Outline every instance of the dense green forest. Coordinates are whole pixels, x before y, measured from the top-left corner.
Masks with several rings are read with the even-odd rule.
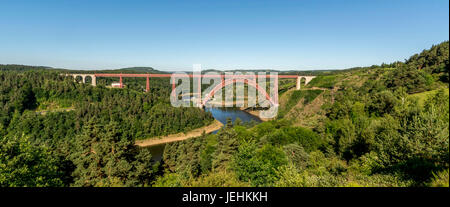
[[[297,92],[293,81],[280,81],[280,109],[277,119],[255,125],[229,121],[217,134],[204,134],[200,137],[167,144],[161,162],[154,162],[148,149],[135,147],[134,140],[189,130],[211,123],[212,115],[197,108],[171,108],[168,98],[171,89],[169,81],[160,78],[151,82],[151,92],[144,93],[145,79],[127,79],[127,89],[112,89],[104,87],[115,79],[100,79],[97,87],[76,83],[71,78],[59,75],[63,70],[41,67],[0,64],[0,186],[280,186],[312,187],[321,186],[449,186],[449,42],[445,41],[411,57],[405,61],[336,71],[321,71],[301,72],[319,76]],[[149,68],[133,68],[124,70],[108,72],[154,72]],[[284,74],[298,74],[294,70]]]
[[[13,65],[7,66],[2,65],[0,75],[0,138],[1,142],[0,159],[0,186],[102,186],[117,185],[136,186],[149,185],[152,177],[151,154],[145,149],[138,149],[134,144],[135,140],[191,130],[212,123],[212,115],[197,108],[175,108],[170,106],[169,97],[171,87],[168,79],[152,81],[151,91],[147,93],[130,88],[124,89],[110,89],[100,85],[96,87],[86,84],[75,83],[71,77],[60,76],[61,71]]]

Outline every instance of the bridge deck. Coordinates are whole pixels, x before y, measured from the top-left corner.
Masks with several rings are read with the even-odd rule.
[[[168,77],[166,78],[175,77],[186,77],[186,74],[181,74],[177,73],[171,74],[141,74],[115,73],[108,73],[110,74],[104,73],[95,73],[97,74],[92,74],[98,77]],[[187,74],[188,77],[204,77],[215,78],[228,77],[249,78],[254,77],[259,75],[237,75],[219,74],[215,75],[207,74],[199,74],[201,75],[193,74]],[[296,75],[278,75],[278,78],[297,78],[300,76]],[[269,75],[264,75],[268,78],[275,76],[276,75],[272,75],[268,74]]]
[[[151,78],[157,78],[188,77],[193,78],[198,77],[205,78],[221,78],[223,83],[225,78],[238,79],[243,78],[247,80],[255,80],[256,77],[260,78],[261,76],[257,74],[251,74],[253,75],[245,74],[240,75],[232,74],[184,74],[180,73],[166,74],[141,74],[119,73],[96,73],[92,74],[64,74],[67,76],[73,76],[75,80],[77,76],[82,76],[82,82],[84,83],[86,77],[92,77],[92,85],[96,87],[96,77],[116,77],[120,78],[120,88],[124,87],[123,86],[123,78],[128,77],[139,77],[146,78],[146,91],[149,91],[150,87],[149,80]],[[261,77],[271,78],[276,77],[280,79],[287,78],[297,79],[296,88],[300,90],[301,79],[305,77],[305,85],[312,80],[316,76],[310,76],[288,75],[278,75],[266,74]],[[175,79],[172,79],[172,88],[175,89]],[[275,79],[276,81],[279,79]]]

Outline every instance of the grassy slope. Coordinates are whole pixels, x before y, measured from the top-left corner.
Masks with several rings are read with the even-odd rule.
[[[323,118],[325,118],[325,111],[322,109],[324,104],[333,104],[333,97],[336,91],[345,86],[354,86],[359,87],[363,85],[365,81],[367,81],[369,77],[374,75],[375,70],[349,70],[331,74],[326,72],[322,75],[317,77],[299,91],[291,89],[280,96],[280,108],[278,118],[282,118],[292,120],[295,125],[311,128],[318,126]],[[386,73],[390,69],[382,69],[381,73]],[[322,89],[320,90],[314,90],[316,89]]]
[[[295,91],[291,91],[286,95],[288,96],[284,104],[280,108],[279,115],[278,113],[279,118],[283,118],[286,114],[290,112],[294,106],[296,106],[301,100],[301,103],[306,104],[304,105],[311,103],[318,95],[322,93],[322,90],[293,90]]]
[[[320,124],[320,120],[325,117],[325,113],[322,109],[323,104],[332,104],[334,93],[341,88],[351,86],[360,87],[369,79],[378,79],[389,73],[394,68],[379,68],[368,70],[361,69],[355,70],[349,70],[330,74],[326,72],[322,75],[317,77],[299,91],[296,91],[292,88],[280,96],[280,108],[278,118],[292,119],[294,124],[306,127],[312,127]],[[436,93],[439,89],[408,95],[411,97],[418,97],[419,104],[423,105],[427,97]],[[324,93],[313,92],[312,91],[319,91],[311,89],[323,89]],[[448,95],[449,89],[445,88]],[[440,88],[445,86],[436,86]]]
[[[418,103],[422,106],[423,106],[426,99],[431,96],[435,94],[439,91],[439,89],[435,89],[435,90],[428,91],[414,94],[409,95],[409,97],[416,98],[418,98]],[[449,93],[449,88],[445,88],[447,96]]]

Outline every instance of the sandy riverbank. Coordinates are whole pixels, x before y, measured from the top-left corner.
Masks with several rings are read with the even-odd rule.
[[[267,121],[275,119],[276,118],[262,118],[260,115],[260,111],[256,110],[243,110],[246,112],[250,114],[259,118],[260,119],[262,120],[260,121]]]
[[[216,119],[213,123],[207,126],[195,129],[186,133],[181,133],[173,134],[165,136],[155,137],[143,140],[136,140],[135,144],[141,147],[145,147],[157,145],[167,143],[185,140],[191,138],[201,136],[204,131],[208,134],[219,129],[224,125]]]

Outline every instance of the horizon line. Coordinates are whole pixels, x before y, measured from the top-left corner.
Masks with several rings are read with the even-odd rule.
[[[71,70],[75,71],[79,70],[84,71],[99,71],[118,70],[138,68],[143,68],[150,69],[150,68],[156,71],[169,72],[189,72],[193,69],[192,68],[188,69],[159,69],[149,66],[134,66],[114,68],[92,69],[78,69],[58,67],[42,65],[32,65],[12,63],[8,63],[6,64],[0,63],[0,65],[10,65],[21,66],[36,67],[40,67],[49,69],[64,70]],[[374,65],[366,66],[358,66],[342,68],[333,68],[311,69],[284,69],[262,68],[247,68],[225,69],[218,69],[212,68],[202,69],[202,71],[205,71],[214,70],[226,72],[227,71],[237,71],[241,70],[247,71],[256,70],[260,71],[261,70],[282,71],[282,72],[297,71],[329,71],[344,70],[356,68],[363,68],[370,67],[375,65],[379,66],[381,65],[375,64]]]

